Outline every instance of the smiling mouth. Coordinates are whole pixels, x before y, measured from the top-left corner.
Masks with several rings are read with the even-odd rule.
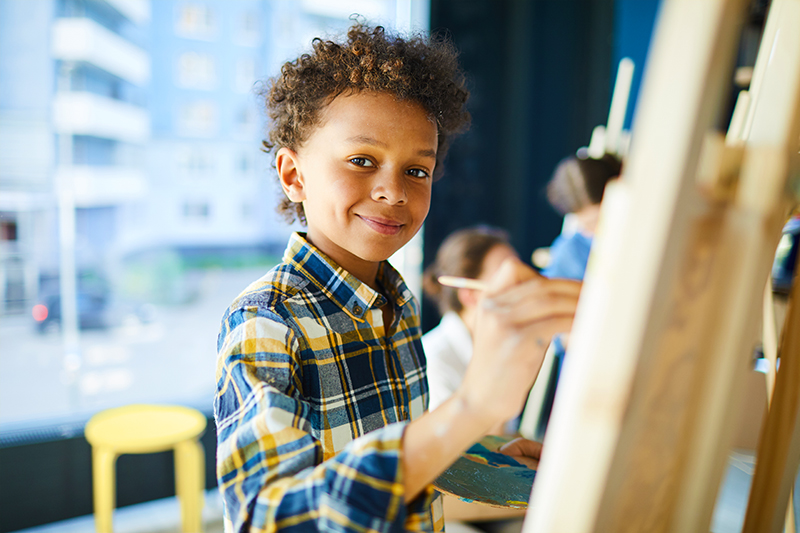
[[[386,219],[357,215],[368,226],[376,232],[386,235],[395,235],[401,231],[404,226],[402,223]]]

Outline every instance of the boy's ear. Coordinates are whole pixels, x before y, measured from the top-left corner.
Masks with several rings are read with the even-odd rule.
[[[282,146],[276,154],[276,168],[282,189],[290,201],[298,203],[305,200],[305,192],[303,179],[299,171],[297,153],[288,148]]]

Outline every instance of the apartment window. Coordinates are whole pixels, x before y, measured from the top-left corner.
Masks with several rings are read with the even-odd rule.
[[[178,59],[177,80],[179,85],[187,88],[212,89],[216,83],[215,60],[211,55],[192,52],[188,52],[180,55]]]
[[[179,149],[176,154],[178,167],[179,172],[189,177],[204,177],[213,173],[214,167],[214,158],[207,148],[196,146],[187,146]]]
[[[263,184],[271,158],[259,151],[263,110],[253,99],[254,83],[277,70],[263,70],[274,56],[287,59],[308,46],[311,37],[344,30],[351,22],[304,12],[304,1],[228,0],[0,0],[0,27],[15,29],[8,37],[41,35],[41,22],[66,16],[92,19],[116,34],[118,39],[148,52],[151,82],[141,87],[87,61],[70,61],[67,69],[49,46],[40,46],[33,55],[18,47],[0,46],[0,64],[23,60],[27,69],[64,79],[62,90],[99,96],[103,105],[90,107],[91,113],[122,109],[121,103],[151,110],[152,136],[113,139],[97,129],[54,132],[51,117],[40,117],[30,109],[52,109],[59,79],[45,80],[47,91],[31,91],[30,76],[0,76],[0,84],[18,98],[0,99],[0,138],[0,164],[13,165],[12,175],[0,170],[0,362],[0,371],[0,447],[22,459],[16,469],[30,473],[8,490],[0,512],[1,531],[17,531],[73,517],[75,509],[91,508],[91,476],[76,476],[61,464],[93,413],[122,405],[165,402],[195,406],[210,416],[215,383],[216,343],[221,315],[238,292],[279,262],[291,229],[272,213],[272,181]],[[59,161],[75,165],[104,165],[114,169],[74,168],[75,195],[82,198],[66,229],[55,201],[61,183]],[[145,490],[134,490],[137,501],[162,497],[171,480],[149,482]],[[74,269],[62,258],[59,234],[73,242]],[[141,475],[152,477],[160,471],[161,460],[142,466]],[[207,458],[213,456],[213,435],[205,441]],[[78,320],[62,321],[61,304]],[[11,473],[6,464],[0,464],[0,480]],[[40,450],[54,459],[45,465]],[[81,109],[65,107],[71,117]],[[247,136],[238,126],[251,125]],[[366,11],[356,6],[346,14]]]
[[[75,91],[84,91],[117,100],[123,100],[123,81],[111,74],[107,72],[88,64],[78,64],[69,70],[70,82],[70,90]]]
[[[206,100],[199,100],[184,104],[180,107],[178,119],[178,129],[180,133],[187,136],[204,137],[212,136],[217,131],[217,108],[214,102]]]
[[[256,80],[256,68],[254,60],[249,58],[237,59],[235,66],[234,87],[238,92],[246,93],[250,91],[253,87]]]
[[[188,3],[180,6],[178,17],[176,24],[176,33],[184,37],[206,40],[210,40],[214,38],[216,33],[216,18],[212,9],[204,4],[198,3]]]
[[[254,166],[253,157],[250,152],[243,152],[239,154],[237,165],[237,169],[240,174],[249,174],[252,170]]]
[[[114,165],[116,161],[117,141],[91,136],[73,135],[73,163],[79,165],[105,166],[110,165]]]
[[[238,44],[246,46],[256,46],[259,44],[261,35],[261,18],[256,12],[248,11],[241,14],[238,19],[237,28],[234,39]]]
[[[183,203],[183,218],[189,221],[200,222],[207,221],[210,217],[210,208],[208,202],[194,202],[188,201]]]
[[[125,17],[120,15],[115,9],[103,2],[88,2],[85,0],[63,0],[56,3],[58,16],[63,17],[88,18],[103,26],[112,32],[122,35],[127,30],[129,30],[130,24]]]
[[[256,120],[255,112],[250,106],[246,106],[240,108],[236,115],[235,120],[238,133],[245,136],[250,136],[255,132]]]

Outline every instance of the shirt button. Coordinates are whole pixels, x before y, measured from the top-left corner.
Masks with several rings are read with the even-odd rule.
[[[353,305],[353,311],[356,315],[360,315],[361,314],[363,310],[361,306],[357,303]]]

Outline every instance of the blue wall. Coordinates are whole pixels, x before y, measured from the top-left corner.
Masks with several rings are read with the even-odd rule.
[[[522,258],[528,258],[534,249],[549,245],[562,229],[562,219],[547,202],[545,188],[558,161],[589,142],[594,126],[606,123],[619,59],[628,55],[637,63],[627,123],[632,115],[656,15],[660,0],[431,0],[431,29],[449,35],[460,52],[460,62],[468,76],[471,95],[468,105],[473,123],[468,133],[455,139],[445,164],[445,176],[434,184],[431,209],[424,230],[424,263],[431,263],[441,242],[454,230],[481,222],[506,229],[512,236],[512,243]],[[423,328],[426,332],[438,322],[436,307],[423,297]]]
[[[616,76],[616,69],[621,59],[627,57],[633,60],[635,67],[624,128],[630,129],[633,117],[651,38],[659,9],[661,4],[661,0],[615,0],[614,9],[614,21],[612,55],[612,91]]]

